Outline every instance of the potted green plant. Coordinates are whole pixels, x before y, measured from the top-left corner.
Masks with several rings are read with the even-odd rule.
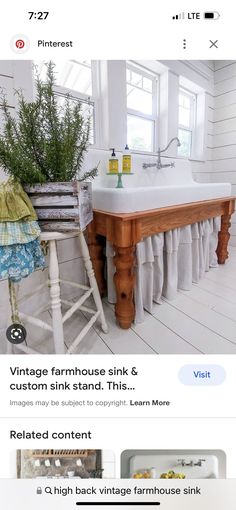
[[[38,215],[39,220],[43,221],[44,228],[73,228],[75,222],[79,224],[82,208],[88,214],[88,205],[91,200],[91,185],[89,181],[97,175],[98,167],[82,173],[82,165],[85,154],[88,149],[90,136],[90,118],[83,114],[83,107],[80,101],[74,101],[69,94],[61,99],[55,91],[55,66],[51,61],[46,64],[46,78],[44,82],[37,72],[35,82],[36,92],[34,101],[30,103],[26,100],[22,91],[16,91],[18,101],[16,115],[12,115],[4,95],[1,100],[2,106],[3,127],[0,137],[0,165],[8,175],[22,184],[30,197]]]

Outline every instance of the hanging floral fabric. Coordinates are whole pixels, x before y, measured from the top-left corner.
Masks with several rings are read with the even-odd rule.
[[[45,267],[45,262],[39,239],[40,233],[40,229],[36,220],[37,217],[30,200],[19,183],[10,179],[5,183],[0,184],[0,279],[5,279],[9,278],[12,282],[18,282],[23,278],[27,276],[37,269]]]
[[[44,258],[39,241],[37,239],[26,244],[17,244],[10,246],[0,246],[0,279],[4,279],[8,278],[15,282],[19,281],[23,278],[28,276],[37,269],[44,267]]]

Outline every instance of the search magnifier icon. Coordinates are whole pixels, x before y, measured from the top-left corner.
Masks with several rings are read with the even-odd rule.
[[[46,486],[48,487],[45,487],[45,492],[46,494],[50,494],[53,495],[53,492],[51,487],[50,486]]]

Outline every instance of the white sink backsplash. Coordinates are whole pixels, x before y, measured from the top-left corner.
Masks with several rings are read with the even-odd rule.
[[[163,163],[169,163],[175,160],[175,168],[169,167],[158,170],[154,168],[142,169],[143,162],[156,162],[157,156],[142,155],[132,154],[132,169],[133,175],[122,175],[124,189],[116,189],[117,179],[117,175],[107,175],[108,163],[110,152],[92,149],[88,153],[84,162],[84,169],[93,168],[100,160],[99,170],[99,174],[93,182],[93,207],[106,212],[121,213],[136,212],[197,201],[211,200],[216,198],[227,197],[231,195],[231,185],[228,183],[212,183],[210,182],[198,183],[194,180],[192,172],[192,161],[181,158],[170,158],[162,157]],[[122,169],[122,153],[116,153],[119,160],[119,168]]]
[[[175,162],[175,167],[158,170],[155,168],[142,169],[143,162],[154,163],[157,161],[157,155],[144,155],[132,154],[132,171],[133,175],[129,176],[122,176],[124,186],[128,188],[140,186],[159,186],[179,184],[185,184],[193,182],[191,161],[180,158],[172,158],[162,157],[162,161],[165,163]],[[91,149],[86,156],[82,167],[86,170],[98,164],[100,160],[99,170],[99,174],[95,179],[93,183],[93,187],[99,187],[114,188],[116,185],[117,177],[107,175],[108,167],[108,163],[111,151]],[[119,160],[119,169],[122,169],[122,153],[116,153]]]

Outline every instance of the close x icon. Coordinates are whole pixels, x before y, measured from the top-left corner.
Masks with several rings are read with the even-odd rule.
[[[218,40],[212,41],[213,40],[209,40],[210,44],[209,48],[218,48]]]

